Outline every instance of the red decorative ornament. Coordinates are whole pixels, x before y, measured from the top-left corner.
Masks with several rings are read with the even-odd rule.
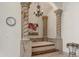
[[[35,31],[37,30],[38,24],[28,23],[28,28]]]

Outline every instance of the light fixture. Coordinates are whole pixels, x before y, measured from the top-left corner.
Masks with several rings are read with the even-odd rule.
[[[43,10],[40,9],[40,7],[39,3],[38,3],[36,11],[34,13],[35,16],[39,17],[43,15]]]

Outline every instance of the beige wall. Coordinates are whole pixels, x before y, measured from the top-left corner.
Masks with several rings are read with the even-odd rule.
[[[78,43],[79,45],[79,6],[78,8],[79,3],[74,3],[76,2],[72,3],[64,3],[63,7],[64,11],[63,9],[62,23],[62,32],[63,46],[63,51],[68,52],[68,50],[66,46],[67,43],[72,43],[70,42]]]
[[[29,22],[36,23],[39,25],[38,29],[37,30],[39,33],[39,35],[33,36],[29,36],[32,37],[36,37],[34,38],[38,37],[39,38],[43,36],[43,26],[42,17],[37,17],[34,15],[34,11],[36,11],[36,3],[32,3],[29,10]]]
[[[51,38],[56,38],[56,16],[52,8],[51,10],[48,14],[48,37]]]
[[[40,4],[42,8],[40,9],[43,9],[44,13],[43,15],[47,15],[48,17],[48,37],[51,38],[55,38],[56,36],[56,19],[55,14],[53,10],[52,5],[47,3],[40,3]],[[30,36],[33,37],[39,37],[39,38],[43,36],[43,24],[42,17],[37,18],[39,17],[37,17],[33,14],[36,9],[36,5],[38,5],[36,3],[32,3],[29,10],[29,22],[38,23],[39,25],[38,32],[39,30],[39,35],[37,36]],[[44,6],[47,5],[46,7]],[[53,4],[53,3],[52,2],[52,4]]]
[[[0,6],[0,56],[7,57],[12,57],[10,56],[15,57],[19,57],[20,55],[20,47],[21,33],[21,13],[20,15],[21,11],[21,8],[20,3],[10,3],[12,2],[8,3],[3,3],[5,2],[2,3],[1,1]],[[11,27],[6,24],[6,18],[11,16],[14,17],[16,20],[16,25]]]

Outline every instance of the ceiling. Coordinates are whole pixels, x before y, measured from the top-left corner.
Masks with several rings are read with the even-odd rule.
[[[62,9],[63,7],[63,2],[54,2],[54,3],[57,7]]]
[[[53,7],[47,2],[41,2],[39,3],[41,7],[41,8],[44,12],[44,15],[46,15],[49,11],[53,9]],[[36,9],[36,7],[38,3],[36,2],[32,2],[32,5],[31,3],[29,11],[32,12],[30,11],[34,12]]]
[[[54,8],[62,8],[62,4],[64,3],[61,2],[39,2],[40,5],[42,10],[44,11],[44,14],[43,15],[49,14],[48,13],[52,10],[54,10]],[[36,2],[32,2],[30,6],[30,7],[29,11],[33,13],[36,9],[36,7],[38,3]]]

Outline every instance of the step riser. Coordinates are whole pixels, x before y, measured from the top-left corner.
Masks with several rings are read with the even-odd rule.
[[[32,56],[34,56],[44,54],[56,52],[60,51],[57,49],[51,49],[49,50],[42,51],[32,52]]]
[[[44,47],[32,48],[32,52],[41,51],[53,49],[56,47],[54,46],[46,46]]]
[[[60,50],[56,49],[55,43],[49,42],[33,42],[32,45],[32,56],[44,54],[55,52],[59,51]]]
[[[32,42],[32,48],[42,47],[47,46],[51,46],[49,45],[53,46],[56,44],[52,42]]]
[[[49,45],[44,45],[36,46],[32,46],[32,48],[44,47],[49,46],[55,46],[55,44],[47,44]]]

